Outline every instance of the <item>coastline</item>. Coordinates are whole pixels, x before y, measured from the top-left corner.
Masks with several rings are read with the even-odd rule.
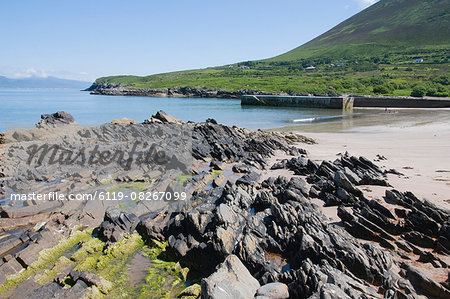
[[[429,200],[446,209],[450,210],[450,197],[448,193],[450,186],[450,158],[448,154],[450,150],[450,110],[446,109],[442,110],[427,111],[403,109],[396,114],[379,114],[363,119],[350,119],[333,123],[286,127],[269,130],[273,131],[288,131],[298,133],[315,140],[318,144],[309,144],[304,146],[312,159],[319,161],[336,159],[338,154],[348,152],[376,160],[383,169],[394,169],[405,175],[403,176],[388,174],[389,180],[394,187],[402,191],[411,191],[421,198]],[[370,191],[375,195],[379,195],[380,191],[375,189]],[[379,159],[378,156],[387,158]]]
[[[168,88],[158,89],[131,89],[118,85],[98,85],[94,82],[91,87],[88,88],[84,91],[88,91],[92,94],[97,95],[127,96],[157,97],[189,97],[212,98],[220,98],[237,99],[241,97],[243,93],[247,92],[248,94],[261,95],[267,95],[269,94],[257,91],[234,91],[236,92],[219,90],[199,89],[191,87]]]
[[[127,96],[156,97],[186,97],[236,99],[241,99],[246,95],[250,96],[281,97],[301,97],[305,96],[316,97],[338,97],[343,95],[334,94],[316,95],[291,93],[293,94],[277,93],[270,93],[257,90],[247,90],[245,89],[236,91],[216,90],[186,86],[182,87],[154,89],[153,88],[131,89],[125,87],[121,85],[107,84],[98,84],[94,82],[91,86],[83,91],[88,91],[94,95]],[[449,107],[450,103],[444,104],[439,103],[439,101],[450,101],[449,97],[434,97],[426,96],[422,97],[400,96],[370,95],[354,95],[354,106],[360,108],[377,108],[392,107],[415,108],[440,108]],[[262,105],[257,101],[253,101],[246,105]],[[276,104],[270,106],[284,106]],[[414,102],[420,100],[420,104]],[[423,100],[431,100],[429,103]],[[392,100],[393,104],[389,104]]]

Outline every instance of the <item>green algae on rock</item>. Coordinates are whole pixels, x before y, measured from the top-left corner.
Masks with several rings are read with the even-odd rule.
[[[67,238],[61,240],[56,246],[42,251],[37,261],[21,272],[9,276],[4,284],[0,286],[0,294],[4,294],[13,289],[18,285],[28,279],[32,279],[39,284],[44,285],[53,282],[58,275],[63,276],[59,283],[71,288],[74,283],[70,278],[69,273],[72,269],[76,271],[86,271],[99,277],[98,283],[89,287],[84,298],[100,298],[106,295],[114,297],[122,297],[145,298],[151,297],[168,298],[176,298],[186,287],[186,280],[189,269],[181,267],[179,263],[164,261],[158,258],[165,250],[167,244],[155,241],[150,245],[146,245],[139,234],[135,233],[125,237],[122,241],[115,243],[111,247],[106,247],[106,243],[92,235],[92,230],[77,231]],[[148,260],[148,268],[142,282],[134,287],[129,284],[130,278],[126,270],[130,262],[136,255],[141,255]],[[69,256],[66,256],[74,247],[78,249]]]
[[[42,250],[39,254],[39,258],[34,262],[26,269],[18,273],[8,276],[6,281],[0,287],[0,295],[4,294],[18,285],[31,277],[39,272],[50,268],[51,269],[55,268],[55,264],[58,263],[60,257],[66,252],[72,248],[77,244],[90,238],[91,238],[92,230],[88,230],[86,231],[76,231],[67,238],[61,239],[57,245],[51,248],[46,249]],[[45,278],[44,282],[48,280]]]

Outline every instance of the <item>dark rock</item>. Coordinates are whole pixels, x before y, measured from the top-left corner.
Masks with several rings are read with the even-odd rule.
[[[435,244],[435,241],[431,238],[419,232],[410,232],[405,234],[401,237],[406,240],[418,246],[425,248],[433,248]]]
[[[75,123],[75,120],[72,115],[64,111],[60,111],[52,114],[45,114],[41,115],[41,121],[39,121],[36,125],[36,127],[40,128],[42,127],[49,126],[53,127],[62,125],[73,124]]]
[[[207,123],[218,124],[216,120],[211,118],[210,118],[206,119],[206,121]]]
[[[256,295],[256,296],[260,296],[273,299],[285,299],[289,298],[289,291],[288,286],[282,283],[276,282],[272,283],[270,283],[262,286],[257,290]]]
[[[222,184],[221,180],[220,180],[216,178],[214,179],[213,179],[212,183],[212,187],[215,188],[220,187]]]
[[[341,187],[345,190],[357,196],[361,195],[363,193],[353,185],[347,177],[342,171],[336,171],[334,174],[334,182],[336,185],[337,186]]]
[[[6,263],[3,265],[7,265],[15,271],[15,273],[20,272],[23,268],[21,264],[11,255],[8,255],[3,258],[3,259],[5,262]]]
[[[395,241],[396,246],[401,249],[407,253],[409,253],[413,251],[413,250],[407,243],[400,240],[396,240],[398,241]]]
[[[236,184],[239,185],[239,184],[246,185],[251,185],[255,183],[257,183],[261,176],[261,175],[253,171],[246,174],[242,177],[238,179],[237,178]]]
[[[36,261],[40,251],[45,248],[40,244],[34,243],[29,244],[29,245],[19,252],[15,256],[18,262],[25,268],[26,268],[30,265],[35,261]]]
[[[406,218],[407,216],[408,211],[404,209],[395,208],[395,210],[394,210],[397,217],[402,218]]]
[[[337,286],[333,284],[327,283],[325,283],[325,284],[321,286],[319,291],[311,296],[310,299],[347,299],[351,298],[341,289]]]
[[[368,204],[371,208],[376,210],[385,216],[386,217],[395,220],[396,218],[389,209],[388,209],[384,206],[378,202],[374,200],[370,200],[368,203]]]
[[[260,285],[256,279],[252,277],[249,272],[236,255],[229,255],[222,264],[217,267],[216,271],[207,278],[204,278],[201,283],[202,287],[202,298],[215,298],[219,299],[240,298],[244,299],[253,298]]]
[[[443,224],[440,230],[439,235],[442,237],[447,238],[445,239],[450,240],[450,221],[447,221],[447,222]]]
[[[396,190],[386,190],[386,198],[392,202],[403,207],[412,210],[408,214],[407,220],[411,230],[415,230],[430,236],[433,237],[438,237],[440,228],[450,216],[449,212],[441,209],[429,202],[425,200],[424,201],[420,200],[410,192],[406,192],[402,193]]]
[[[450,271],[448,274],[448,277],[446,281],[442,283],[441,284],[449,290],[450,290]]]
[[[405,175],[401,173],[395,169],[390,169],[388,170],[385,171],[386,174],[390,173],[388,174],[393,174],[399,176],[403,176]]]
[[[40,204],[36,205],[26,206],[18,208],[5,210],[1,212],[1,217],[4,218],[19,218],[28,217],[46,212],[50,210],[56,209],[57,207],[61,207],[62,205],[60,201],[44,201],[38,203]]]
[[[29,299],[42,298],[58,298],[57,296],[59,292],[61,292],[62,288],[61,286],[54,282],[47,284],[33,291],[23,298]]]
[[[344,167],[344,173],[348,179],[349,180],[354,184],[359,185],[361,183],[361,179],[358,176],[358,175],[353,172],[350,168],[346,167]]]
[[[442,236],[440,236],[437,241],[436,247],[435,249],[440,251],[441,252],[445,252],[446,254],[450,254],[450,243],[449,239],[446,238]]]
[[[319,194],[319,198],[323,200],[325,202],[325,206],[327,207],[332,206],[338,206],[342,204],[342,200],[341,200],[336,196],[333,194],[326,192],[322,192]]]
[[[424,263],[430,263],[436,268],[447,268],[447,264],[434,255],[433,253],[429,252],[422,252],[420,255],[418,260],[417,261]]]
[[[144,124],[157,123],[163,123],[176,124],[180,124],[184,123],[184,122],[173,117],[164,112],[165,111],[160,110],[149,119],[144,121]]]
[[[284,169],[286,168],[287,161],[285,160],[278,162],[272,165],[271,170]]]
[[[432,279],[423,274],[420,270],[414,267],[410,266],[405,266],[406,268],[408,278],[416,290],[417,290],[426,295],[432,296],[436,298],[450,298],[450,291]]]
[[[338,189],[336,191],[336,196],[343,202],[347,202],[351,200],[351,195],[344,189],[340,187],[338,187]],[[329,206],[328,202],[327,205],[328,206]]]
[[[306,158],[299,156],[301,157],[293,158],[292,159],[287,161],[283,161],[284,163],[283,167],[284,166],[291,170],[297,175],[306,175],[312,173],[314,173],[318,168],[317,164],[313,162],[309,163],[310,160]]]
[[[69,274],[73,281],[80,282],[78,281],[83,281],[87,286],[91,286],[94,285],[99,288],[99,290],[106,294],[107,293],[112,290],[113,286],[113,284],[105,279],[87,271],[80,271],[82,272],[72,270]]]
[[[218,161],[214,161],[216,160],[212,161],[211,161],[209,166],[210,166],[211,169],[216,170],[220,170],[224,169],[222,167],[222,163]]]
[[[255,168],[254,167],[247,165],[243,164],[233,165],[232,171],[235,173],[247,173],[251,171]]]
[[[317,187],[312,186],[310,189],[309,193],[309,197],[316,198],[320,197],[319,196],[319,191],[315,188]]]
[[[443,224],[439,232],[439,236],[438,240],[439,244],[447,250],[450,251],[450,222],[447,222]]]
[[[108,242],[117,242],[123,239],[123,233],[131,234],[136,228],[139,223],[139,218],[134,215],[134,214],[123,212],[117,207],[108,207],[105,213],[104,220],[100,225],[98,233],[100,238]]]
[[[88,286],[84,281],[80,280],[79,280],[69,289],[65,289],[62,291],[58,293],[58,297],[56,298],[64,298],[71,299],[84,298],[84,296],[88,288]]]
[[[389,187],[390,186],[388,182],[384,179],[380,178],[375,175],[367,173],[364,173],[364,174],[361,180],[361,184],[366,185],[372,185]]]
[[[0,239],[0,256],[3,256],[22,243],[24,242],[17,236],[13,235],[9,235]]]
[[[22,299],[27,297],[32,292],[42,287],[43,286],[39,284],[32,279],[28,279],[21,283],[19,287],[16,288],[8,293],[9,299]]]
[[[297,278],[295,281],[289,284],[290,297],[293,298],[368,298],[377,297],[376,291],[373,289],[364,285],[356,279],[332,267],[328,264],[326,262],[319,265],[315,264],[313,265],[310,260],[306,260],[300,269],[293,273]]]

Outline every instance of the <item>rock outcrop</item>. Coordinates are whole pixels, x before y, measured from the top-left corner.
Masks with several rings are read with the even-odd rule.
[[[218,98],[240,98],[243,94],[260,95],[264,95],[269,94],[260,91],[250,90],[229,91],[219,90],[201,89],[187,86],[175,88],[155,89],[141,88],[137,89],[130,86],[119,84],[103,83],[95,82],[86,90],[91,92],[91,94],[114,95],[139,96],[158,97],[185,97]]]
[[[158,123],[166,123],[179,124],[183,124],[184,122],[171,116],[164,112],[165,111],[160,110],[149,119],[145,120],[144,123],[145,124]]]
[[[48,126],[50,127],[54,127],[62,125],[72,124],[76,124],[75,120],[72,115],[64,111],[60,111],[52,114],[45,114],[41,115],[41,121],[39,121],[36,125],[36,127],[41,128]]]
[[[252,298],[255,294],[260,286],[258,282],[249,272],[241,262],[237,256],[233,255],[229,255],[217,268],[215,272],[208,277],[202,280],[202,298],[215,299],[226,299],[230,298],[243,299]]]

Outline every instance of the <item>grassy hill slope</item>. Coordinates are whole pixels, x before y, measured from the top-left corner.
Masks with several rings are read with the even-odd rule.
[[[444,48],[450,46],[450,2],[445,0],[392,0],[388,1],[381,1],[375,4],[350,18],[323,34],[309,42],[282,55],[269,59],[269,61],[292,61],[300,58],[319,57],[331,57],[342,58],[348,56],[359,56],[376,55],[399,52],[416,51],[423,49]]]
[[[340,94],[344,93],[367,94],[378,94],[404,96],[410,95],[449,96],[450,50],[450,0],[382,0],[343,22],[322,35],[299,47],[279,56],[269,59],[257,61],[248,61],[226,66],[154,75],[142,77],[132,76],[116,76],[97,79],[93,87],[119,84],[127,89],[141,89],[146,88],[157,89],[189,86],[194,88],[233,91],[256,90],[273,93],[308,94]],[[310,65],[315,67],[307,69]]]

